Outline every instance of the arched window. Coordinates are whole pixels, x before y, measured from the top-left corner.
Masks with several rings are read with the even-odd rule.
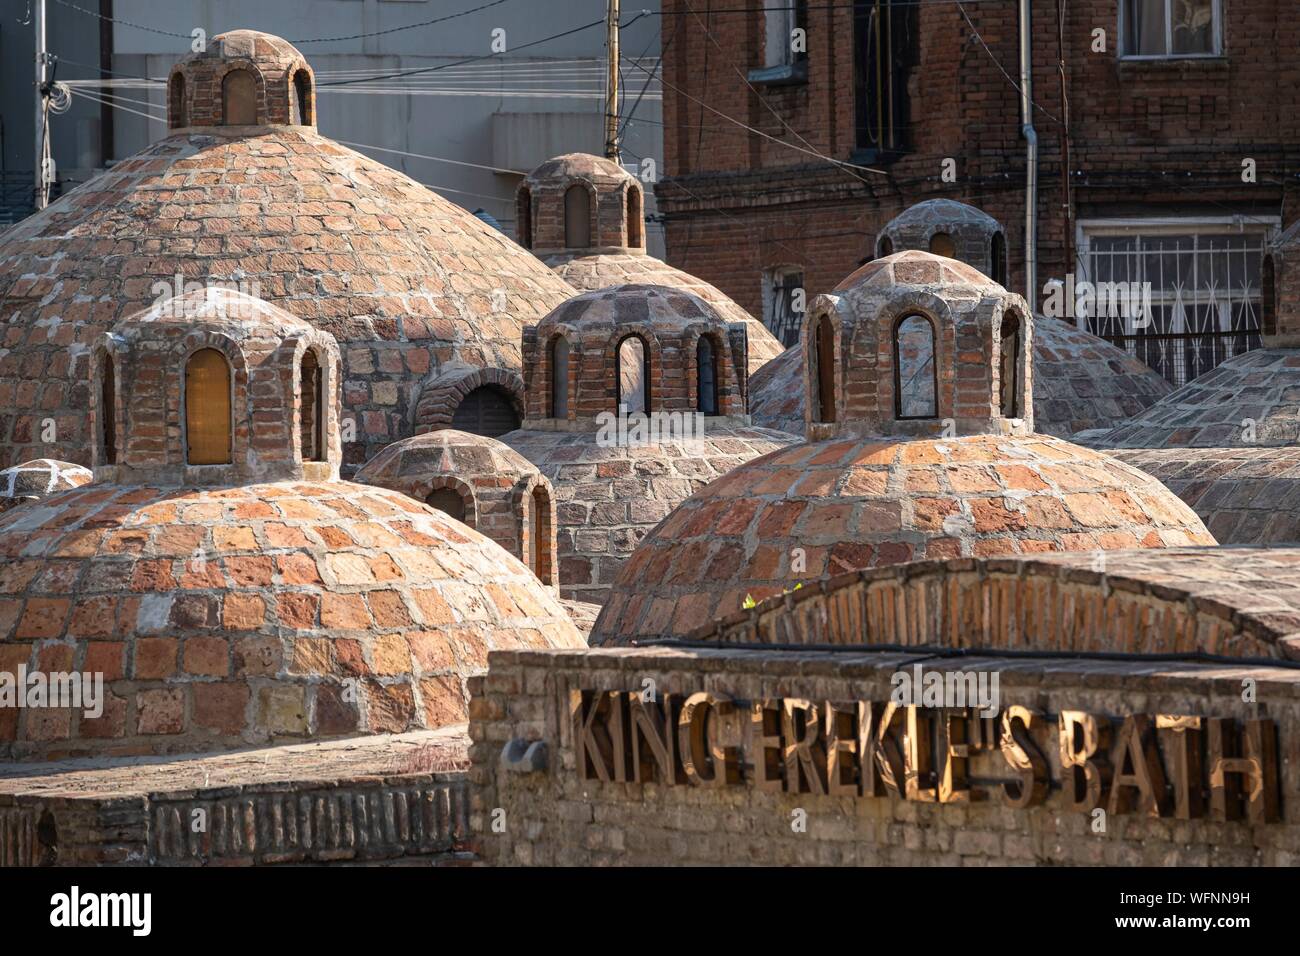
[[[110,355],[105,354],[101,371],[100,420],[100,434],[103,463],[108,464],[117,464],[116,431],[116,402],[114,361]]]
[[[1001,416],[1005,418],[1022,418],[1020,407],[1019,359],[1020,347],[1020,325],[1018,317],[1012,313],[1004,313],[1001,322],[1000,355],[1000,386],[999,403]]]
[[[186,364],[184,399],[185,407],[187,462],[191,465],[229,464],[231,460],[231,378],[230,367],[224,355],[215,349],[208,348],[195,352]]]
[[[813,348],[811,350],[812,370],[812,379],[816,387],[815,393],[816,405],[814,418],[815,422],[830,423],[836,421],[835,383],[834,376],[834,328],[828,315],[821,315],[818,320],[814,332]]]
[[[639,336],[633,335],[625,338],[620,342],[617,351],[617,363],[616,377],[618,385],[618,403],[629,414],[636,412],[648,412],[650,407],[650,392],[648,351],[643,340]]]
[[[551,387],[550,406],[550,417],[562,419],[568,418],[569,369],[570,345],[562,335],[552,340],[550,362]]]
[[[293,79],[293,85],[298,124],[303,125],[312,125],[314,121],[311,90],[311,80],[307,70],[301,68],[295,72]]]
[[[1005,287],[1007,282],[1007,267],[1005,235],[999,231],[994,234],[991,245],[991,267],[993,280],[999,284]]]
[[[188,125],[187,112],[185,99],[186,89],[184,75],[178,72],[173,75],[170,81],[169,92],[169,104],[170,128],[180,128]]]
[[[883,258],[893,254],[893,246],[892,239],[886,235],[882,235],[878,242],[878,258]]]
[[[252,73],[243,69],[235,69],[225,74],[222,83],[223,107],[223,124],[229,126],[257,125],[257,90],[256,81]]]
[[[550,583],[551,567],[550,547],[551,527],[551,504],[549,495],[543,486],[537,485],[527,497],[526,503],[529,513],[529,537],[527,561],[529,567],[539,579],[546,583]]]
[[[590,196],[586,188],[580,185],[573,185],[566,190],[564,198],[565,212],[565,246],[569,248],[586,248],[592,246],[590,222]]]
[[[933,235],[930,240],[929,251],[933,254],[949,258],[956,258],[956,245],[951,235],[940,232]]]
[[[520,419],[510,395],[498,387],[489,385],[476,388],[467,394],[453,413],[452,427],[459,430],[495,438],[520,428]]]
[[[517,228],[520,244],[527,249],[531,249],[533,244],[532,229],[532,207],[531,190],[526,186],[521,186],[517,193],[516,204]]]
[[[706,415],[719,415],[718,386],[718,373],[717,350],[710,336],[701,336],[697,344],[697,410]]]
[[[1272,255],[1266,255],[1263,259],[1261,293],[1262,318],[1261,325],[1262,334],[1267,336],[1276,334],[1277,304],[1276,276],[1274,259]]]
[[[627,230],[627,243],[630,248],[644,248],[643,227],[642,196],[640,189],[634,186],[629,186],[627,191],[626,204]]]
[[[937,416],[937,395],[934,328],[928,319],[920,315],[910,315],[901,319],[895,327],[894,339],[895,393],[896,417],[900,419],[933,418]]]
[[[323,375],[319,360],[314,350],[309,349],[303,354],[300,366],[300,401],[299,418],[302,461],[326,461],[324,417]]]
[[[459,492],[452,488],[441,488],[433,491],[426,497],[426,503],[450,516],[459,522],[464,522],[466,509],[464,500]]]

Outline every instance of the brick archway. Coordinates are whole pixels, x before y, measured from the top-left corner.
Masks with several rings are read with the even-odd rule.
[[[524,381],[518,373],[500,368],[464,369],[440,375],[423,386],[415,410],[414,433],[419,434],[451,426],[456,409],[469,393],[483,386],[496,387],[507,394],[520,420],[524,419]]]

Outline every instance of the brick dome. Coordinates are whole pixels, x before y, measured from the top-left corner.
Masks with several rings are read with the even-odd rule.
[[[404,175],[320,135],[315,128],[269,112],[254,125],[199,125],[200,113],[216,116],[222,85],[199,81],[194,71],[229,67],[232,45],[245,31],[237,31],[179,65],[177,75],[194,75],[184,94],[190,116],[166,138],[124,160],[0,236],[0,466],[45,455],[88,465],[91,352],[99,337],[119,319],[186,290],[186,283],[231,283],[336,336],[343,356],[343,414],[355,422],[356,435],[344,451],[344,468],[359,465],[388,443],[414,433],[416,405],[426,392],[459,394],[451,385],[487,373],[494,395],[520,379],[520,331],[573,294],[563,279],[493,228]],[[250,33],[258,70],[288,70],[291,46]],[[295,110],[267,81],[258,91],[258,109],[270,111],[272,98]],[[57,423],[58,441],[47,445],[39,439],[43,418]],[[426,426],[453,425],[456,408],[444,408]]]
[[[37,459],[0,470],[0,513],[25,502],[37,501],[51,494],[84,485],[92,481],[93,475],[89,469],[75,464],[49,459]]]
[[[556,558],[555,495],[551,483],[535,465],[506,444],[491,438],[450,429],[442,429],[404,439],[387,447],[357,472],[355,482],[387,488],[441,509],[494,541],[529,567],[544,584],[558,585],[558,562]]]
[[[107,704],[98,720],[71,709],[0,709],[0,755],[46,757],[95,753],[170,753],[437,727],[465,720],[467,676],[482,671],[492,648],[580,647],[581,640],[556,598],[522,565],[483,535],[397,492],[342,482],[301,481],[206,489],[94,484],[0,515],[0,670],[103,672]]]
[[[564,597],[599,602],[620,566],[645,533],[695,490],[744,462],[793,441],[792,436],[751,427],[743,405],[748,376],[745,360],[746,325],[726,321],[713,306],[689,293],[671,287],[629,285],[579,295],[524,332],[526,415],[523,428],[501,438],[548,477],[555,489],[560,587]],[[637,438],[635,422],[647,410],[666,426],[655,441]]]
[[[714,305],[727,321],[746,323],[749,335],[749,368],[751,373],[783,352],[780,343],[768,329],[719,289],[646,253],[643,220],[644,199],[641,183],[616,162],[589,154],[573,153],[549,159],[531,172],[517,190],[517,239],[574,287],[581,291],[593,291],[626,284],[651,284],[683,289]],[[573,217],[586,215],[586,223],[576,229]]]
[[[883,227],[877,237],[877,256],[882,257],[906,250],[929,251],[965,262],[1002,284],[1006,283],[1006,252],[1005,235],[999,222],[976,207],[950,199],[930,199],[911,205]]]
[[[302,54],[286,40],[263,32],[241,29],[214,36],[201,51],[191,53],[173,65],[168,82],[168,124],[171,129],[214,126],[295,125],[315,126],[315,77]]]
[[[1157,481],[1108,456],[1046,436],[1010,437],[974,435],[952,439],[903,441],[866,438],[809,443],[786,448],[742,466],[686,500],[646,538],[620,572],[593,632],[592,643],[616,642],[635,636],[683,636],[714,618],[740,610],[747,597],[758,601],[807,582],[853,570],[923,559],[1216,543],[1195,514]]]

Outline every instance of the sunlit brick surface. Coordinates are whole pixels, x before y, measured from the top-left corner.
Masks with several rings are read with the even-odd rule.
[[[340,482],[288,482],[205,490],[90,485],[12,510],[0,518],[0,670],[103,672],[108,697],[102,718],[86,719],[78,709],[0,709],[0,754],[54,758],[70,754],[174,752],[439,727],[466,719],[465,676],[483,670],[490,649],[582,646],[582,640],[554,595],[499,546],[450,518],[397,492]]]
[[[829,575],[922,559],[1144,547],[1153,548],[1216,543],[1193,512],[1157,481],[1109,457],[1044,435],[1022,438],[971,436],[946,440],[899,441],[879,439],[802,444],[773,453],[740,468],[683,502],[671,517],[652,532],[622,569],[593,633],[593,642],[624,640],[633,636],[684,635],[715,617],[740,610],[747,595],[757,601]]]

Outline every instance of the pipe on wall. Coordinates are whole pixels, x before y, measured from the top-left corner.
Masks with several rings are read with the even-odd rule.
[[[1026,141],[1025,250],[1025,297],[1032,315],[1036,310],[1037,258],[1038,138],[1033,124],[1031,16],[1031,0],[1019,0],[1020,42],[1020,82],[1022,133]]]

